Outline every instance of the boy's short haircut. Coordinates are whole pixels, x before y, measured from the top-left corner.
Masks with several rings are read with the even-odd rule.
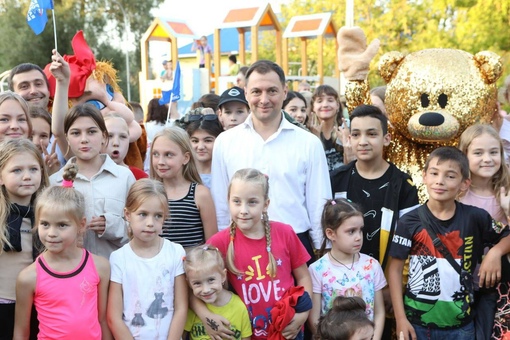
[[[228,58],[231,62],[236,63],[237,63],[237,59],[235,55],[229,55]]]
[[[231,88],[227,90],[226,90],[221,94],[220,99],[218,104],[218,108],[221,110],[223,105],[230,102],[238,102],[243,104],[246,105],[246,106],[249,111],[249,105],[245,97],[244,90],[236,86],[235,86]]]
[[[470,174],[469,166],[469,162],[466,155],[460,150],[454,147],[445,146],[447,147],[440,147],[432,151],[428,157],[425,164],[424,168],[424,172],[426,172],[432,159],[437,158],[439,163],[445,161],[453,161],[459,166],[460,170],[463,180],[468,179]]]
[[[371,105],[360,105],[353,110],[350,116],[350,120],[352,124],[353,118],[368,117],[374,118],[380,120],[383,133],[385,136],[388,132],[388,119],[378,107]]]

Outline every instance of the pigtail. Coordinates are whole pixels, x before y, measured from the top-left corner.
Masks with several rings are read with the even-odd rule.
[[[9,229],[7,224],[7,220],[9,213],[10,207],[10,203],[4,186],[2,186],[0,196],[0,254],[7,249],[11,249],[12,246],[9,240],[10,238]]]
[[[227,269],[231,272],[236,275],[242,275],[241,271],[235,266],[234,259],[235,258],[234,253],[235,253],[234,246],[234,241],[236,229],[236,225],[235,225],[234,221],[232,221],[229,227],[230,233],[230,239],[229,244],[227,249],[226,262]]]
[[[267,212],[263,212],[262,214],[265,233],[266,241],[266,245],[269,259],[268,264],[267,271],[270,277],[274,278],[275,276],[276,278],[277,266],[276,261],[271,251],[271,228]]]
[[[63,187],[69,188],[73,188],[74,182],[75,179],[79,171],[78,167],[76,163],[71,163],[64,165],[62,177],[63,177],[62,186]]]

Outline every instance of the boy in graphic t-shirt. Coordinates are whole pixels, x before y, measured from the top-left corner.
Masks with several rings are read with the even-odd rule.
[[[391,257],[388,270],[391,296],[397,324],[397,334],[403,331],[405,339],[440,339],[471,340],[475,338],[475,334],[472,311],[473,303],[473,280],[479,280],[480,287],[493,287],[501,279],[501,257],[510,252],[510,240],[508,228],[493,220],[485,210],[460,203],[455,200],[460,190],[466,190],[469,184],[469,165],[466,156],[458,149],[451,147],[442,147],[433,151],[428,158],[423,173],[423,180],[430,198],[425,204],[403,216],[398,222],[397,227],[389,253]],[[419,216],[420,210],[424,215],[432,235],[436,234],[451,255],[451,261],[458,263],[457,268],[448,259],[447,251],[439,251],[433,240]],[[484,244],[495,244],[481,262],[479,278],[473,278],[472,274],[483,253]],[[404,298],[402,293],[402,275],[404,264],[409,255],[410,267]],[[504,207],[506,216],[510,214],[509,207]]]

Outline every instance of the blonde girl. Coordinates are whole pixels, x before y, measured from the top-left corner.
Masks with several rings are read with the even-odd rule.
[[[504,159],[503,145],[498,133],[492,126],[484,124],[476,124],[469,127],[462,133],[459,143],[459,149],[468,157],[471,183],[467,191],[463,193],[459,199],[462,203],[479,207],[489,212],[493,219],[505,225],[509,223],[506,215],[502,207],[508,207],[510,200],[508,193],[510,189],[510,181],[509,172]],[[481,289],[475,291],[475,302],[477,302],[477,312],[475,316],[475,326],[477,337],[486,339],[491,336],[495,339],[500,339],[509,331],[505,316],[510,312],[508,292],[510,287],[509,281],[504,279],[499,284],[496,291],[485,291]],[[478,277],[475,272],[474,277]]]
[[[194,296],[204,302],[211,312],[222,316],[230,322],[230,330],[234,332],[236,339],[249,339],[252,334],[251,326],[249,316],[246,307],[239,297],[226,289],[223,288],[227,277],[226,271],[222,255],[216,247],[209,245],[202,245],[192,249],[186,256],[184,266],[188,283],[192,290]],[[202,339],[207,336],[204,325],[195,313],[189,308],[183,339],[189,334],[190,339]]]
[[[6,91],[1,93],[0,94],[0,141],[9,139],[28,138],[32,133],[32,127],[28,112],[29,112],[28,105],[24,99],[19,95],[10,91]]]
[[[85,199],[81,193],[72,188],[72,181],[77,172],[73,165],[65,167],[63,186],[52,186],[43,191],[37,200],[35,211],[36,230],[45,250],[33,263],[19,274],[16,285],[16,294],[17,298],[14,340],[28,339],[32,306],[36,309],[39,322],[38,339],[112,339],[106,320],[106,308],[110,269],[108,261],[101,257],[94,255],[79,246],[81,237],[86,225],[85,210]]]
[[[115,339],[170,339],[177,340],[181,337],[186,319],[188,300],[187,288],[182,261],[185,254],[183,247],[159,236],[162,231],[163,222],[168,214],[167,199],[164,187],[160,182],[148,179],[141,179],[131,187],[126,202],[125,217],[129,224],[131,239],[129,243],[111,254],[111,279],[108,303],[108,322]]]
[[[181,127],[169,127],[157,133],[152,143],[150,173],[150,177],[162,182],[168,197],[168,206],[171,214],[164,222],[162,236],[187,248],[202,244],[217,232],[217,225],[214,204],[209,190],[203,185],[197,170],[196,161],[188,135]]]
[[[471,183],[469,189],[461,196],[460,201],[464,203],[481,207],[490,213],[494,220],[498,221],[504,224],[508,224],[507,217],[501,207],[509,205],[509,198],[504,194],[510,190],[510,180],[508,167],[505,166],[502,142],[497,132],[492,126],[484,124],[476,124],[467,128],[462,134],[459,143],[459,148],[468,158],[470,169],[470,179]]]
[[[387,284],[381,267],[377,260],[367,255],[360,253],[363,241],[363,229],[364,223],[362,211],[358,206],[344,199],[335,199],[326,201],[323,212],[321,222],[323,230],[324,239],[320,252],[321,258],[310,266],[309,270],[312,278],[313,288],[313,307],[310,314],[309,323],[314,332],[321,315],[325,315],[332,307],[337,296],[345,296],[349,297],[356,296],[361,297],[366,303],[366,313],[369,319],[373,321],[375,326],[373,339],[381,339],[384,327],[385,313],[382,290]],[[331,249],[326,252],[327,245],[331,243]]]
[[[123,211],[128,190],[135,180],[131,172],[128,168],[115,164],[107,154],[102,154],[102,149],[108,144],[108,134],[103,117],[98,109],[91,104],[78,104],[70,109],[66,115],[64,121],[65,138],[74,156],[68,160],[68,164],[76,164],[79,170],[73,186],[85,196],[85,213],[87,220],[87,226],[84,238],[84,247],[94,254],[109,258],[111,252],[118,249],[128,241],[123,216]],[[50,180],[52,184],[60,184],[63,180],[63,169],[51,176]]]
[[[40,153],[32,142],[27,139],[15,139],[11,140],[4,140],[0,145],[0,283],[0,339],[12,339],[14,327],[14,315],[16,298],[15,289],[16,279],[21,270],[30,265],[38,253],[38,239],[31,232],[34,223],[33,202],[40,193],[49,183],[43,160]],[[32,329],[33,333],[36,333],[36,329]]]
[[[305,287],[305,296],[311,293],[311,279],[305,263],[311,258],[293,230],[291,226],[278,222],[270,221],[267,214],[269,203],[269,185],[268,178],[257,169],[241,169],[234,174],[228,189],[228,195],[229,207],[232,221],[229,228],[222,230],[211,238],[208,242],[218,248],[226,258],[228,282],[248,308],[252,324],[253,339],[264,339],[268,338],[269,311],[288,289],[295,285]],[[301,328],[308,316],[308,310],[297,310],[293,320],[280,334],[287,339],[294,339],[300,334]],[[202,311],[207,319],[215,318],[199,307],[195,312],[202,317]]]

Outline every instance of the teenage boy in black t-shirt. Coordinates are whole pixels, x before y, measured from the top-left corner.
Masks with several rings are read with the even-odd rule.
[[[383,158],[383,148],[389,145],[391,137],[388,133],[387,117],[377,107],[369,105],[361,105],[354,109],[350,117],[350,143],[357,160],[345,165],[331,173],[331,182],[334,198],[347,198],[363,207],[364,219],[364,239],[361,252],[378,259],[384,271],[387,266],[388,251],[395,229],[397,220],[404,214],[414,209],[419,205],[416,187],[409,176],[401,171],[394,165]],[[392,313],[390,294],[387,288],[383,290],[385,306],[388,313]],[[384,338],[389,338],[392,321],[386,320]]]

